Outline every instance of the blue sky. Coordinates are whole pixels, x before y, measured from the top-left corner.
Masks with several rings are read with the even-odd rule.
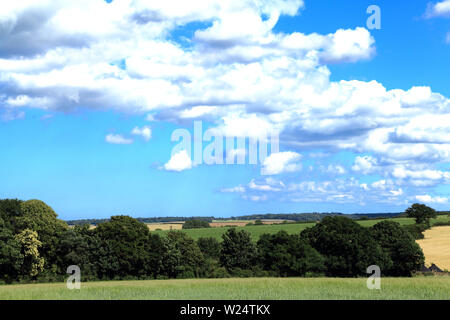
[[[144,1],[115,0],[110,3],[98,0],[84,0],[74,3],[42,0],[1,5],[0,34],[0,198],[40,199],[52,206],[62,219],[102,218],[117,214],[128,214],[136,217],[212,215],[224,217],[256,213],[317,212],[398,212],[415,202],[425,203],[437,209],[448,209],[450,198],[450,126],[450,88],[448,84],[450,48],[450,1],[433,2],[425,1],[327,1],[232,1],[226,5],[220,1],[179,2],[172,0],[157,4]],[[231,164],[194,165],[186,152],[171,152],[177,143],[170,140],[175,129],[184,129],[193,136],[194,121],[202,121],[203,128],[223,137],[260,138],[274,131],[279,132],[279,150],[256,164]],[[373,3],[381,8],[381,30],[368,30],[366,8]],[[247,144],[242,152],[250,153]]]

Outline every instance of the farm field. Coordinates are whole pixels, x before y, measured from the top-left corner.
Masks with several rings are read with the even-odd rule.
[[[444,270],[445,269],[450,270],[450,226],[438,226],[425,231],[424,234],[425,238],[417,241],[422,248],[425,256],[425,263],[428,267],[431,263],[435,263],[439,267]]]
[[[194,300],[198,299],[237,300],[257,300],[261,299],[282,300],[339,299],[359,300],[363,299],[374,300],[387,299],[391,300],[402,299],[450,299],[450,277],[436,277],[392,278],[382,278],[381,285],[381,290],[368,290],[366,284],[367,278],[253,278],[174,280],[109,281],[105,282],[92,282],[82,283],[81,290],[70,290],[66,288],[64,283],[46,284],[4,285],[0,286],[0,299],[37,299],[41,300],[62,299],[115,299],[153,299]]]
[[[297,224],[278,224],[255,226],[246,226],[236,227],[237,230],[245,230],[250,233],[253,241],[257,241],[262,234],[267,233],[273,234],[283,230],[290,234],[298,233],[307,228],[312,226],[316,223],[299,223]],[[208,228],[190,229],[182,230],[194,239],[197,239],[201,237],[213,237],[221,241],[222,234],[224,234],[229,227],[217,227],[213,228]],[[410,218],[405,218],[393,218],[389,220],[395,221],[403,225],[414,224],[414,219]],[[379,220],[361,220],[357,222],[363,226],[369,227],[383,220]],[[445,222],[450,221],[450,218],[446,215],[442,215],[435,219],[431,219],[431,224],[438,222]],[[163,236],[167,231],[156,231]]]
[[[163,230],[181,230],[182,228],[183,223],[181,222],[179,223],[148,223],[146,224],[150,231],[154,231],[158,229]]]

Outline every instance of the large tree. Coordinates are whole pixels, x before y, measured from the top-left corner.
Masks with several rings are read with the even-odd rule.
[[[305,229],[301,234],[315,249],[325,257],[328,276],[346,277],[365,276],[367,268],[372,265],[377,265],[383,270],[392,263],[387,253],[384,253],[381,247],[374,239],[368,228],[364,228],[354,221],[346,217],[340,216],[335,216],[331,217],[325,217],[321,222],[310,228]]]
[[[14,237],[13,233],[9,229],[5,227],[3,219],[0,218],[0,279],[1,279],[7,282],[11,282],[15,280],[19,277],[24,258],[21,252],[22,248],[21,243]]]
[[[284,230],[274,234],[263,234],[257,243],[258,251],[263,269],[273,272],[277,276],[289,277],[290,276],[303,276],[308,272],[317,274],[325,271],[324,258],[302,238],[298,235],[290,235]]]
[[[393,264],[382,271],[384,275],[393,276],[411,276],[414,271],[419,271],[424,262],[424,256],[421,248],[415,241],[411,234],[403,228],[397,222],[385,220],[375,224],[371,229],[374,237],[381,246],[385,252],[389,254]]]
[[[57,257],[56,249],[62,236],[68,227],[64,221],[57,219],[57,215],[50,206],[39,200],[31,200],[20,203],[20,215],[15,218],[17,233],[27,229],[37,232],[38,238],[42,245],[39,250],[40,254],[46,261],[46,268],[50,269],[54,265],[56,265]]]
[[[110,221],[99,224],[93,232],[98,236],[105,251],[102,255],[105,258],[104,254],[110,254],[113,263],[110,270],[106,269],[105,272],[107,276],[112,277],[116,276],[120,277],[124,277],[128,275],[135,276],[145,275],[146,269],[145,265],[147,258],[146,244],[149,231],[146,225],[129,216],[112,216]],[[102,266],[107,268],[107,265]]]
[[[424,223],[428,225],[429,225],[429,220],[432,218],[436,218],[437,214],[437,213],[434,209],[423,204],[420,204],[416,203],[406,209],[405,213],[406,213],[408,217],[414,218],[417,224],[421,224]]]
[[[201,265],[204,259],[202,252],[195,241],[188,235],[184,232],[180,231],[169,231],[164,239],[165,249],[165,259],[163,259],[163,264],[167,275],[171,277],[194,277],[198,276]]]
[[[250,233],[244,230],[236,231],[236,228],[230,228],[222,235],[223,241],[220,256],[221,265],[229,271],[237,268],[240,269],[252,269],[255,264],[257,256],[256,245],[251,241]]]

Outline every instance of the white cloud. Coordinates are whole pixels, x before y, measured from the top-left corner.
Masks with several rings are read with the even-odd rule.
[[[357,156],[355,159],[354,165],[352,166],[352,170],[358,172],[360,172],[364,174],[369,174],[375,171],[375,170],[377,166],[377,160],[374,158],[370,156]]]
[[[442,197],[437,196],[433,197],[429,195],[419,195],[415,196],[415,199],[421,202],[433,204],[433,203],[438,204],[444,204],[448,203],[448,198]]]
[[[145,141],[149,141],[152,135],[152,132],[150,127],[149,126],[145,126],[141,128],[137,127],[134,127],[131,133],[131,134],[139,136],[142,136]]]
[[[172,155],[172,156],[170,160],[165,164],[164,165],[164,169],[168,171],[174,171],[178,172],[192,168],[192,161],[188,154],[186,150],[182,150]]]
[[[133,140],[128,138],[126,138],[119,134],[109,134],[105,137],[105,141],[108,143],[113,144],[129,144],[133,143]]]
[[[228,188],[223,188],[222,187],[221,192],[228,193],[244,193],[246,188],[240,185],[239,186]]]
[[[122,0],[108,4],[102,0],[66,1],[62,0],[18,1],[3,1],[0,19],[0,72],[2,121],[24,117],[27,108],[37,108],[53,113],[57,111],[71,112],[81,108],[114,110],[146,116],[148,121],[169,121],[185,123],[194,119],[207,119],[223,135],[261,137],[275,131],[280,132],[280,142],[294,151],[303,152],[304,148],[329,154],[342,150],[371,155],[357,158],[352,168],[356,172],[366,174],[378,172],[385,179],[399,180],[405,194],[410,194],[405,184],[423,187],[448,181],[444,173],[441,179],[428,179],[437,164],[447,163],[450,156],[450,100],[427,86],[413,87],[408,90],[388,89],[378,81],[333,81],[327,64],[355,62],[372,58],[376,52],[374,37],[365,28],[341,29],[329,34],[293,32],[278,33],[273,29],[280,16],[298,14],[305,4],[301,0],[253,1],[202,0],[191,2],[171,0],[164,1]],[[301,166],[293,151],[268,158],[261,168],[266,175],[299,170]],[[191,38],[178,39],[172,31],[183,29],[189,22],[197,22]],[[433,15],[445,16],[449,0],[430,5]],[[151,131],[136,127],[136,133],[150,140]],[[111,134],[110,140],[132,143],[131,139]],[[431,170],[422,177],[408,172]],[[400,164],[406,172],[393,171]],[[422,168],[414,168],[421,164],[427,164]]]
[[[430,3],[427,9],[427,11],[425,15],[429,18],[436,17],[450,17],[450,0],[445,0],[435,3]]]
[[[266,175],[272,175],[279,174],[287,172],[292,172],[300,170],[303,166],[299,162],[302,157],[301,155],[295,152],[288,151],[286,152],[271,153],[263,162],[261,170],[261,174]]]

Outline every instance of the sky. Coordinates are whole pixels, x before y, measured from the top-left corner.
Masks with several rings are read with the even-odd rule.
[[[254,0],[145,1],[141,0],[17,0],[0,3],[0,198],[39,199],[50,205],[62,219],[104,218],[123,213],[136,217],[171,216],[207,216],[226,217],[258,213],[339,212],[348,213],[401,212],[414,203],[423,203],[439,210],[448,210],[450,199],[450,1]],[[267,146],[268,154],[253,152],[251,140]],[[229,150],[226,146],[227,141],[235,142]],[[380,11],[367,10],[372,4]]]

